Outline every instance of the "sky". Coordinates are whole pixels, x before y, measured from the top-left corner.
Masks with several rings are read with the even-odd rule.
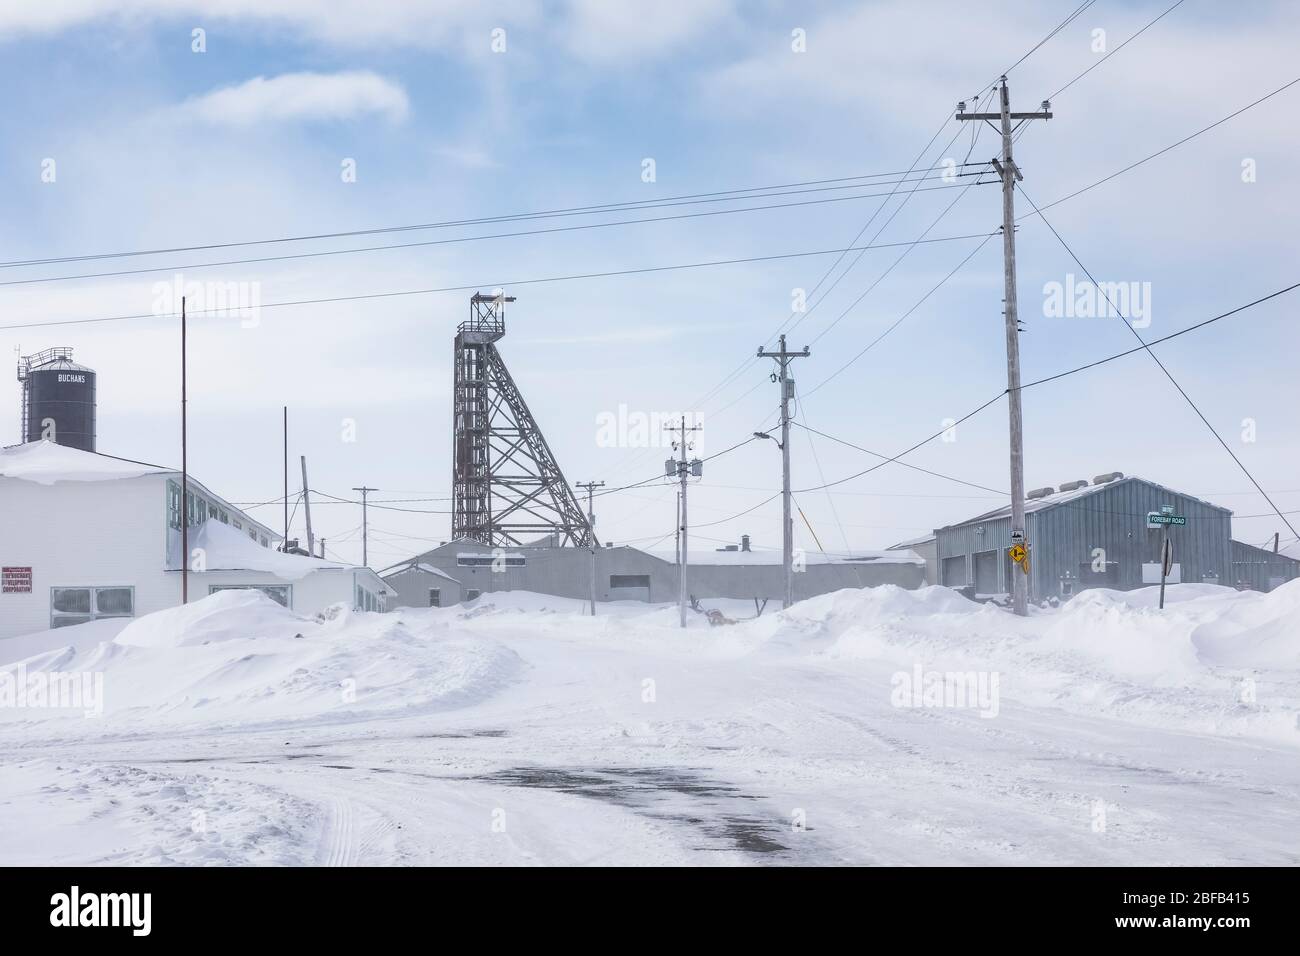
[[[299,455],[308,458],[315,530],[339,558],[361,559],[357,486],[372,486],[370,565],[381,568],[449,539],[452,343],[472,287],[514,294],[500,350],[569,481],[605,481],[607,489],[656,477],[672,450],[604,422],[684,414],[703,424],[693,454],[718,454],[775,422],[779,394],[756,350],[789,325],[799,399],[791,443],[798,547],[839,552],[881,548],[998,506],[1009,487],[1005,398],[902,459],[937,476],[895,463],[843,480],[929,437],[1006,389],[1001,239],[980,240],[1002,222],[999,186],[943,181],[943,162],[985,162],[997,152],[995,131],[953,117],[1006,71],[1014,110],[1033,111],[1050,96],[1053,119],[1029,123],[1018,140],[1017,255],[1022,375],[1030,382],[1137,345],[1119,316],[1053,314],[1051,291],[1087,276],[1033,210],[1111,175],[1296,79],[1300,8],[1286,2],[1228,5],[1188,0],[1116,50],[1174,2],[1097,1],[1035,50],[1078,2],[666,2],[366,2],[214,0],[48,0],[0,6],[0,77],[13,92],[0,116],[0,342],[10,357],[65,345],[99,374],[98,450],[169,466],[180,462],[179,323],[159,304],[173,283],[241,283],[256,316],[196,315],[189,324],[189,466],[196,478],[232,502],[269,502],[282,496],[281,407],[289,406],[290,487],[300,488]],[[1300,186],[1294,155],[1300,83],[1191,141],[1043,212],[1094,278],[1132,291],[1131,322],[1146,339],[1167,335],[1300,281],[1293,222]],[[1141,353],[1024,391],[1026,487],[1034,488],[1116,471],[1147,477],[1234,509],[1234,536],[1253,543],[1290,532],[1149,355]],[[1284,511],[1300,510],[1296,292],[1155,347],[1155,352],[1233,452]],[[780,454],[774,443],[754,440],[709,462],[689,491],[693,549],[720,547],[747,533],[761,549],[780,545]],[[768,198],[33,265],[11,263],[450,222],[930,169],[927,182],[794,193]],[[676,486],[663,479],[596,499],[601,540],[672,549]],[[0,414],[0,444],[19,441],[19,384],[10,378],[11,414]],[[401,248],[211,266],[220,262],[401,244]],[[456,290],[275,307],[275,303],[450,288]],[[277,502],[250,512],[275,528],[283,519]],[[818,255],[873,240],[889,248]],[[738,259],[762,260],[682,269],[661,268]]]

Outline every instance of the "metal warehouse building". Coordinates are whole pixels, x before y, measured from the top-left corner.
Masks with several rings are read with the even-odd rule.
[[[490,592],[520,590],[582,600],[590,598],[591,553],[585,548],[538,546],[497,548],[460,538],[380,572],[385,582],[396,594],[389,606],[446,606]],[[700,600],[721,598],[781,602],[783,591],[781,552],[749,550],[747,537],[742,544],[715,551],[690,552],[687,574],[687,593]],[[925,561],[912,551],[898,550],[845,556],[804,552],[796,562],[795,596],[798,600],[844,588],[891,584],[914,589],[925,584]],[[678,595],[678,569],[673,554],[663,556],[628,546],[596,548],[596,596],[599,601],[675,602]]]
[[[1186,518],[1186,524],[1168,529],[1173,548],[1172,583],[1209,583],[1266,590],[1300,575],[1300,561],[1231,540],[1231,510],[1141,478],[1112,473],[1086,480],[1030,491],[1026,501],[1026,539],[1029,552],[1029,593],[1032,601],[1067,597],[1085,588],[1100,587],[1128,590],[1159,582],[1163,527],[1148,518],[1166,508]],[[1008,506],[935,531],[935,555],[940,584],[990,596],[1008,593],[1011,573],[1022,573],[1009,559],[1011,524]]]

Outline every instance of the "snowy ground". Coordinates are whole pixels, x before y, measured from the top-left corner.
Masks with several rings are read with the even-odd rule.
[[[680,631],[675,608],[609,604],[593,620],[577,602],[525,594],[487,596],[471,607],[299,619],[255,592],[227,592],[122,626],[109,621],[0,643],[0,693],[54,672],[102,674],[102,707],[0,706],[0,864],[1002,864],[1294,864],[1300,861],[1300,581],[1265,596],[1200,585],[1173,586],[1165,612],[1154,609],[1154,591],[1086,593],[1063,608],[1020,619],[941,589],[842,591],[752,621],[752,604],[707,601],[739,622],[713,628],[698,614]],[[948,672],[973,675],[989,697],[933,707],[906,682]]]

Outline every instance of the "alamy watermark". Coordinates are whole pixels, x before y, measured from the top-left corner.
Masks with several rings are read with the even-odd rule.
[[[237,318],[242,328],[255,328],[260,324],[261,298],[261,281],[187,281],[181,273],[176,273],[170,281],[159,281],[152,285],[152,313],[157,316],[180,315],[183,297],[187,314],[200,314],[207,318]]]
[[[53,709],[82,710],[86,717],[102,717],[104,676],[103,672],[79,671],[68,672],[52,671],[36,671],[29,673],[25,665],[21,663],[11,670],[0,671],[0,708],[27,709]]]
[[[596,415],[596,445],[602,448],[635,448],[672,447],[674,441],[680,437],[683,419],[688,431],[702,424],[701,417],[693,413],[630,410],[628,405],[620,403],[615,411],[602,411]],[[691,441],[698,442],[698,431]]]
[[[1050,281],[1043,285],[1044,304],[1043,313],[1046,318],[1123,318],[1135,328],[1147,328],[1151,323],[1151,282],[1109,282],[1095,283],[1088,279],[1078,280],[1073,273],[1068,273],[1064,282]]]
[[[990,719],[997,717],[1000,707],[999,693],[1000,677],[999,672],[977,671],[964,672],[925,670],[918,661],[911,671],[898,671],[891,676],[891,705],[900,708],[947,708],[978,709],[981,717]]]

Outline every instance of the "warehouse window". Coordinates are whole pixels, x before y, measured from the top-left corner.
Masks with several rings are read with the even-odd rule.
[[[499,560],[504,567],[526,567],[526,557],[522,555],[503,554],[499,555],[487,554],[457,554],[457,565],[463,567],[492,567]]]
[[[265,548],[270,546],[267,537],[263,536],[259,538],[260,545]]]
[[[236,520],[231,523],[233,527],[238,530],[243,530],[242,522]]]
[[[481,596],[481,590],[477,589],[467,589],[465,593],[465,601],[472,601]]]
[[[611,589],[618,588],[644,588],[648,589],[650,586],[650,576],[647,574],[640,575],[634,574],[611,574],[609,580],[609,586]]]
[[[116,587],[57,587],[51,589],[51,627],[56,628],[80,624],[99,619],[133,617],[134,613],[134,594],[132,586]]]
[[[428,592],[428,607],[441,607],[440,589],[436,588],[430,588]]]
[[[282,606],[287,608],[291,606],[291,586],[229,585],[209,585],[209,595],[226,590],[258,590]]]

